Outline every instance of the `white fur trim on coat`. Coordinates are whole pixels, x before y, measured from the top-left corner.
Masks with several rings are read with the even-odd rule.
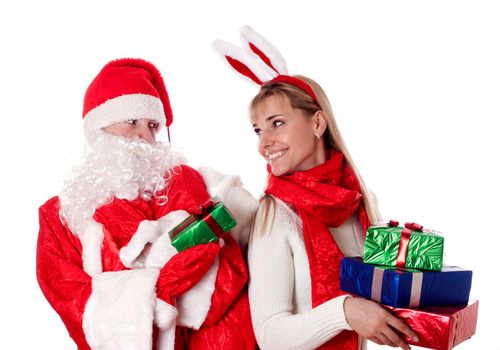
[[[219,266],[219,258],[217,257],[213,264],[201,280],[190,289],[177,298],[176,306],[179,313],[176,324],[189,328],[197,330],[204,322],[207,316],[211,306],[211,299],[214,292],[217,274]]]
[[[248,191],[244,188],[239,176],[223,175],[219,172],[209,167],[200,167],[198,170],[202,176],[208,191],[211,196],[217,196],[229,210],[235,219],[237,223],[236,227],[231,230],[231,234],[238,242],[243,250],[247,244],[252,220],[259,206],[258,200]]]
[[[166,118],[164,112],[163,105],[160,99],[150,95],[137,93],[139,94],[132,94],[122,95],[108,100],[102,104],[94,108],[87,113],[84,118],[84,130],[87,141],[91,144],[103,132],[101,129],[116,123],[123,122],[132,119],[148,118],[159,122],[159,127],[165,126]]]
[[[154,322],[160,329],[165,330],[171,327],[175,327],[176,322],[176,318],[178,314],[177,308],[156,297]]]
[[[155,292],[156,283],[159,273],[159,269],[152,269],[130,270],[111,272],[106,272],[96,275],[92,280],[92,293],[87,302],[83,316],[83,328],[87,342],[92,349],[107,350],[121,350],[125,349],[144,350],[152,350],[152,334],[156,293]]]
[[[79,237],[82,247],[82,259],[84,271],[90,276],[94,276],[102,272],[101,252],[104,235],[102,225],[91,218],[86,224],[82,234]]]

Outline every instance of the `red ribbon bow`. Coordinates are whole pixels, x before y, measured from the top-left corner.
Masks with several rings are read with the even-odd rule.
[[[400,242],[396,259],[396,267],[405,267],[406,263],[406,259],[408,254],[409,243],[412,231],[422,232],[423,226],[417,223],[407,222],[404,227],[401,233]],[[397,227],[399,224],[399,222],[395,220],[390,220],[387,226],[393,227]]]

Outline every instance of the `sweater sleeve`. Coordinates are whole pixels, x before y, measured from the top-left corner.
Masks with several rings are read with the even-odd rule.
[[[296,302],[311,305],[311,300],[297,300],[294,295],[295,271],[300,266],[295,266],[298,260],[294,260],[294,251],[290,242],[295,241],[299,236],[301,243],[300,222],[287,212],[288,208],[280,201],[276,199],[275,214],[270,213],[264,221],[263,205],[258,210],[248,254],[250,276],[249,295],[252,321],[257,340],[261,349],[315,349],[345,329],[351,330],[345,318],[343,307],[345,295],[330,300],[316,307],[301,313],[296,313]],[[266,232],[259,232],[261,229]]]

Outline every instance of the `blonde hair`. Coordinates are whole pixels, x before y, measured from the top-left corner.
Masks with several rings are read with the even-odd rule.
[[[250,118],[254,119],[255,113],[258,106],[267,98],[271,96],[277,96],[286,97],[290,102],[293,108],[304,110],[307,114],[312,116],[318,111],[322,111],[326,117],[327,127],[324,139],[327,149],[333,149],[341,152],[344,156],[348,165],[352,168],[357,178],[361,188],[363,204],[371,223],[382,221],[377,209],[374,201],[352,159],[335,120],[332,108],[328,99],[324,91],[318,83],[308,77],[297,75],[293,77],[304,80],[312,89],[317,98],[317,104],[309,94],[297,86],[281,82],[273,82],[262,86],[258,94],[254,97],[250,103],[249,110]],[[261,199],[262,221],[265,223],[271,212],[274,218],[275,204],[272,196],[266,195]],[[255,228],[255,222],[252,226],[252,233]],[[266,227],[261,227],[258,229],[263,229]]]

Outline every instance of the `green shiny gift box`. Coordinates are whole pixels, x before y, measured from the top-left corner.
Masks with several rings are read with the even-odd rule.
[[[236,222],[232,215],[222,202],[216,202],[199,215],[191,215],[169,232],[172,245],[180,252],[191,247],[201,244],[218,241],[219,238],[236,226]]]
[[[402,267],[426,270],[440,271],[443,263],[443,259],[444,237],[433,231],[427,230],[423,230],[421,225],[406,222],[405,227],[399,227],[397,222],[392,221],[386,226],[371,226],[367,231],[364,248],[364,254],[363,261],[369,264]]]

